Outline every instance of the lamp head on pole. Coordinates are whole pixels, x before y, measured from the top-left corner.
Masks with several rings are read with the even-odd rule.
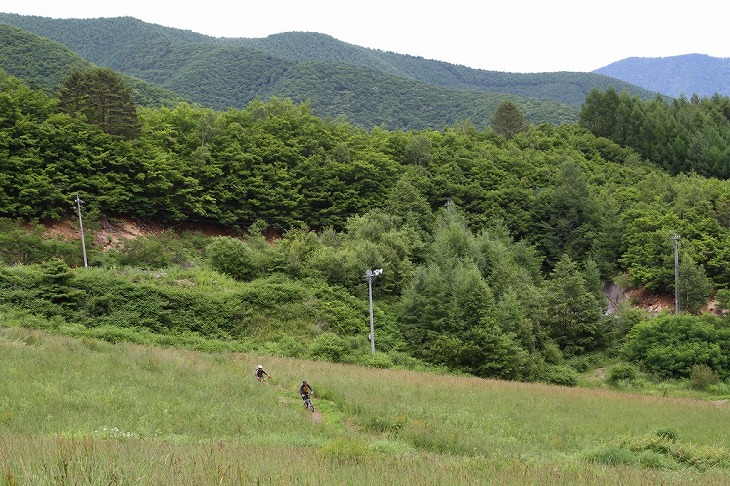
[[[366,272],[365,276],[369,279],[376,277],[381,274],[382,274],[383,270],[384,269],[380,269],[372,270],[368,269]]]

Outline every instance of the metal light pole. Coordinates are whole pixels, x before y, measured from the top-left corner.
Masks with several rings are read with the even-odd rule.
[[[676,231],[675,234],[671,239],[672,239],[674,243],[674,259],[675,281],[675,314],[680,314],[680,304],[679,281],[679,264],[678,247],[678,243],[681,237],[676,234]]]
[[[88,268],[87,256],[86,252],[85,239],[83,224],[81,210],[81,206],[82,200],[80,200],[78,193],[75,201],[78,214],[80,227],[82,247],[84,266],[84,268]]]
[[[371,350],[372,354],[375,354],[375,345],[374,322],[373,311],[372,288],[372,280],[383,272],[383,269],[379,269],[373,270],[368,269],[365,274],[367,278],[368,284],[369,306],[370,330],[370,334]]]

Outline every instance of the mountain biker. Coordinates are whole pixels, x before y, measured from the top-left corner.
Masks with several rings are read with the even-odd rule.
[[[300,387],[300,394],[304,402],[305,407],[307,407],[307,405],[306,401],[309,397],[310,393],[314,393],[312,387],[308,384],[306,380],[305,379]]]
[[[255,373],[257,378],[260,382],[262,382],[269,378],[269,374],[264,370],[262,365],[258,365]]]

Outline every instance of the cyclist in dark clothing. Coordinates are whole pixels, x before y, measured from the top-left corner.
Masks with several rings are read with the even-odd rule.
[[[269,378],[269,377],[268,373],[264,370],[262,365],[258,365],[256,371],[256,376],[259,381],[262,382]]]
[[[313,393],[313,388],[308,384],[306,380],[305,379],[300,387],[300,394],[304,402],[305,407],[307,407],[307,402],[306,402],[309,397],[310,393]]]

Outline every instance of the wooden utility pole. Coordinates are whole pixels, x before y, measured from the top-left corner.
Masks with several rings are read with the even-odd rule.
[[[675,283],[675,314],[680,314],[680,304],[679,281],[679,264],[678,247],[678,243],[681,237],[675,233],[672,238],[674,247],[674,261]]]
[[[84,268],[88,268],[87,256],[85,242],[85,237],[82,218],[81,207],[81,203],[84,201],[81,201],[78,194],[75,201],[78,214],[80,227],[82,247],[83,256]]]

